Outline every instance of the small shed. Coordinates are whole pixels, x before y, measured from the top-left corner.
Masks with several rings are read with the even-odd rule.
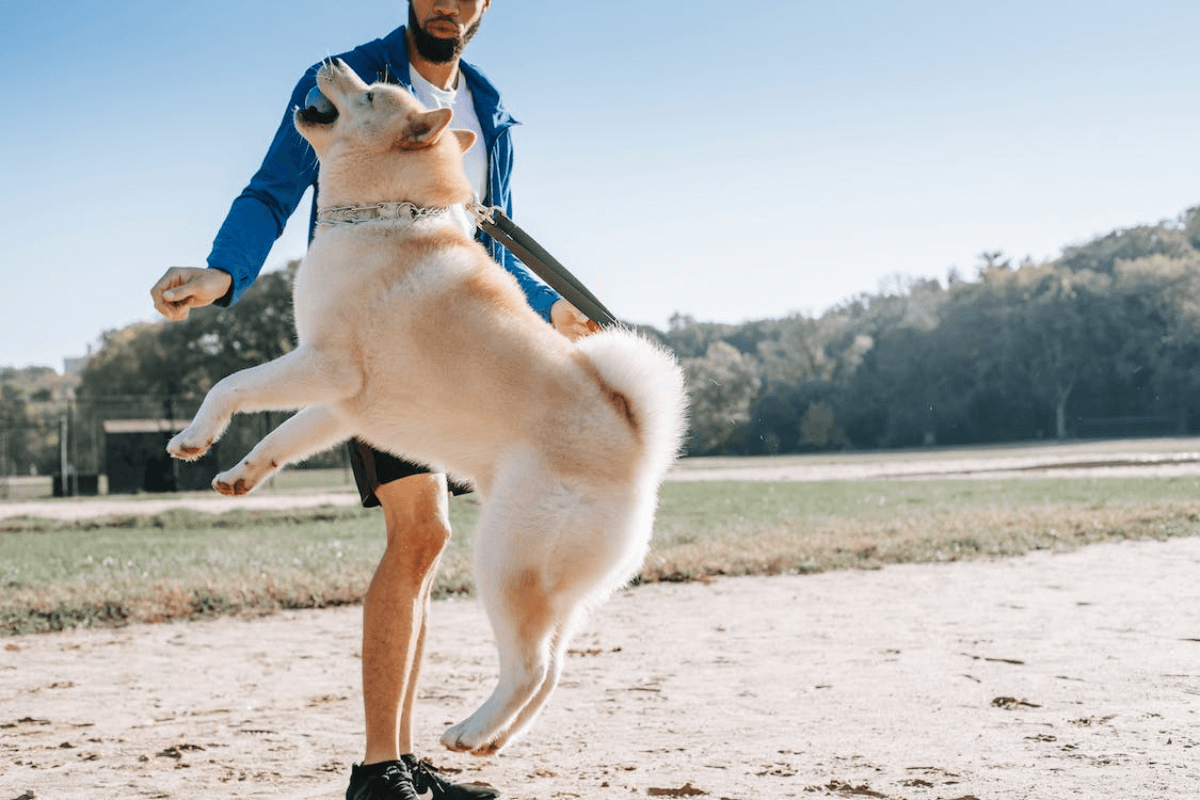
[[[108,420],[104,422],[106,461],[109,494],[129,494],[143,492],[166,492],[203,490],[209,488],[213,479],[219,470],[215,453],[211,450],[197,461],[185,462],[171,458],[166,451],[166,446],[171,437],[188,426],[191,420]]]

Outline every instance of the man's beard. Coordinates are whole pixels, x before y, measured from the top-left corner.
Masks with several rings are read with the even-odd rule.
[[[448,63],[459,57],[467,44],[478,30],[481,20],[477,21],[465,31],[463,35],[445,39],[431,35],[422,29],[417,19],[411,1],[409,7],[409,30],[412,34],[415,47],[419,55],[427,61],[438,64]]]

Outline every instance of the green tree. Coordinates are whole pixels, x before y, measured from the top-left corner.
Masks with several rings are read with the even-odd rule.
[[[1192,410],[1200,396],[1200,333],[1200,252],[1181,259],[1173,259],[1159,255],[1119,264],[1114,281],[1114,304],[1121,312],[1120,357],[1115,366],[1124,382],[1144,382],[1153,399],[1147,410],[1158,411],[1175,420],[1174,429],[1180,433],[1190,432]]]
[[[979,284],[958,291],[953,310],[957,331],[943,340],[967,344],[968,357],[975,360],[975,382],[982,391],[991,394],[990,406],[1022,418],[1021,408],[1032,406],[1048,422],[1052,422],[1055,437],[1068,437],[1068,405],[1081,382],[1103,367],[1096,359],[1115,355],[1108,333],[1111,316],[1105,302],[1111,278],[1088,270],[1074,271],[1054,264],[982,269]]]
[[[1183,258],[1192,248],[1185,229],[1164,224],[1154,225],[1144,225],[1118,230],[1096,238],[1082,245],[1066,247],[1057,262],[1058,265],[1072,271],[1088,271],[1105,274],[1112,274],[1118,262],[1133,260],[1155,255],[1163,255],[1173,258]]]
[[[1200,251],[1200,206],[1195,206],[1190,208],[1182,215],[1183,229],[1184,235],[1188,242],[1194,250]]]
[[[716,323],[703,323],[688,315],[674,314],[669,321],[668,331],[662,335],[663,342],[681,358],[696,358],[703,357],[712,343],[722,340],[736,329],[736,326]]]
[[[4,382],[0,387],[0,478],[24,472],[32,461],[29,450],[30,421],[27,417],[24,399],[14,385]]]
[[[800,425],[801,445],[821,449],[832,446],[843,447],[848,443],[844,433],[836,423],[834,409],[830,403],[823,401],[815,401],[808,406]]]
[[[262,275],[237,304],[228,308],[209,307],[193,310],[186,321],[143,323],[104,333],[99,351],[91,357],[81,379],[80,398],[93,400],[126,396],[167,398],[202,396],[220,379],[233,372],[274,359],[294,348],[294,326],[291,303],[291,288],[298,262],[292,262],[286,269]]]
[[[736,445],[750,420],[750,407],[758,393],[761,382],[758,364],[752,356],[742,353],[726,342],[718,341],[711,343],[703,357],[681,359],[687,381],[691,414],[688,448],[691,453],[700,454],[721,452]]]
[[[52,386],[62,382],[55,371],[48,367],[28,367],[20,368],[0,367],[0,475],[28,474],[31,467],[42,473],[57,469],[59,453],[59,425],[62,415],[62,403],[52,401]]]
[[[779,325],[774,337],[758,340],[756,354],[761,365],[764,380],[771,384],[791,384],[807,381],[833,381],[845,374],[852,374],[862,356],[871,346],[871,337],[863,335],[852,336],[847,334],[851,324],[845,315],[832,312],[815,319],[797,315],[790,316]]]
[[[1031,393],[1053,409],[1055,438],[1068,438],[1067,405],[1080,382],[1099,357],[1114,355],[1099,333],[1105,312],[1103,296],[1107,278],[1087,270],[1070,273],[1049,268],[1026,270],[1022,276],[1032,284],[1027,302],[1023,305],[1020,317],[1027,335],[1025,339],[1030,348],[1027,363]]]

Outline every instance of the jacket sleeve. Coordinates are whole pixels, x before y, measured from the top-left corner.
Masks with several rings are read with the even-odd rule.
[[[293,121],[293,110],[301,104],[315,82],[316,66],[308,70],[293,91],[290,104],[272,141],[260,168],[233,203],[214,241],[207,263],[209,267],[224,270],[233,277],[230,292],[215,304],[225,306],[235,303],[257,277],[275,241],[282,233],[288,220],[299,204],[306,190],[315,183],[317,175],[317,159],[310,146],[296,131]]]
[[[546,320],[550,321],[551,308],[562,296],[533,273],[507,249],[481,231],[480,238],[487,247],[496,261],[516,278],[531,307]],[[490,190],[492,202],[502,207],[506,215],[512,218],[512,201],[510,187],[513,158],[511,136],[505,135],[498,138],[495,148],[489,158],[496,163],[489,168],[492,172]]]
[[[501,265],[515,277],[524,293],[530,306],[546,320],[550,322],[550,312],[552,307],[561,297],[558,293],[532,272],[506,248],[496,243],[495,247],[499,250],[502,255]]]

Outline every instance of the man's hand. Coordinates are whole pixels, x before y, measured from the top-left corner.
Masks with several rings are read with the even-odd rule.
[[[568,338],[573,341],[593,333],[600,332],[601,326],[587,317],[568,301],[560,298],[551,308],[550,316],[553,327]]]
[[[230,274],[219,269],[184,267],[171,267],[150,291],[155,307],[165,318],[174,321],[187,319],[191,308],[206,306],[223,297],[228,291],[232,282]]]

